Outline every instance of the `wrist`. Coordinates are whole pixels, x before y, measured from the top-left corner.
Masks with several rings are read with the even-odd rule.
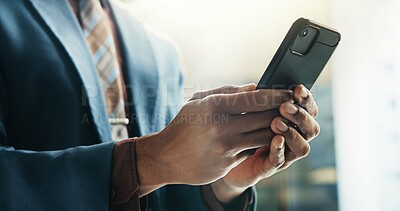
[[[246,191],[247,188],[240,187],[236,187],[229,184],[224,181],[224,178],[222,178],[212,183],[211,186],[213,192],[215,196],[221,203],[226,204],[230,202],[237,197],[239,197],[242,193]]]
[[[155,133],[153,134],[137,138],[136,143],[136,154],[138,174],[140,184],[138,192],[139,196],[143,196],[148,194],[153,191],[165,185],[172,183],[170,178],[169,165],[165,161],[164,154],[160,152],[163,147],[163,140],[160,139],[159,133]]]

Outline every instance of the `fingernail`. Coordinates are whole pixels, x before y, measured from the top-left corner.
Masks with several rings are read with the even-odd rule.
[[[288,126],[283,122],[280,120],[279,120],[277,124],[276,123],[276,127],[281,131],[284,132],[288,130]]]
[[[308,92],[304,86],[303,85],[300,92],[300,96],[303,98],[307,98],[308,96]]]
[[[298,108],[294,105],[290,103],[287,103],[285,107],[285,111],[290,114],[294,114],[298,112]]]

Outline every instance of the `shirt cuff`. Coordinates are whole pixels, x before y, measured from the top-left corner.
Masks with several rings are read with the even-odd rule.
[[[222,204],[216,197],[213,192],[210,184],[201,187],[201,190],[203,197],[204,202],[210,210],[215,211],[227,211],[225,210],[234,211],[244,211],[253,210],[254,206],[254,202],[255,192],[253,187],[248,188],[248,189],[229,203],[227,204]]]
[[[137,191],[139,188],[139,179],[137,169],[135,144],[136,146],[136,138],[131,138],[133,139],[128,139],[117,142],[114,147],[113,153],[111,182],[110,193],[109,210],[140,210],[140,200]]]

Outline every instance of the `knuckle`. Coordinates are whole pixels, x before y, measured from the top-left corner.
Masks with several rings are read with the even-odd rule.
[[[285,138],[288,138],[293,141],[296,141],[299,137],[300,136],[298,132],[293,128],[288,128],[290,129],[286,132],[286,136],[288,136]]]
[[[291,122],[296,126],[301,128],[305,126],[306,124],[307,126],[307,123],[308,119],[306,114],[304,110],[300,109],[299,110],[297,113],[293,115],[293,119],[291,119]]]
[[[297,116],[298,124],[306,122],[308,120],[306,112],[304,109],[299,109],[298,115]]]
[[[221,87],[221,92],[225,94],[233,93],[233,92],[237,91],[237,87],[230,85],[226,85]]]
[[[203,98],[202,97],[203,92],[202,91],[198,91],[194,93],[191,99],[192,100]]]
[[[219,93],[226,93],[227,89],[228,89],[228,85],[223,85],[225,86],[221,86],[219,89],[218,87]]]

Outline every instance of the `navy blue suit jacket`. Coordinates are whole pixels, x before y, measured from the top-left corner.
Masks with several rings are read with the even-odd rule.
[[[104,95],[100,91],[97,71],[76,17],[67,0],[0,0],[0,210],[108,210],[109,190],[113,144],[106,115]],[[182,103],[182,76],[178,63],[177,54],[170,42],[157,37],[146,29],[117,4],[111,3],[111,9],[117,29],[123,60],[123,75],[127,86],[128,104],[134,119],[132,127],[136,137],[161,130],[174,117]],[[163,188],[151,194],[149,200],[152,210],[204,210],[200,192],[198,187],[176,185]]]

